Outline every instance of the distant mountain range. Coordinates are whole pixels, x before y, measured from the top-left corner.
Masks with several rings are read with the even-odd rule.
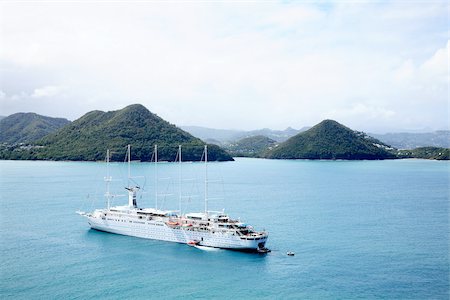
[[[133,160],[150,161],[153,151],[153,145],[158,144],[158,154],[159,160],[171,161],[175,159],[178,145],[183,145],[183,159],[187,161],[199,161],[202,155],[204,142],[162,119],[149,111],[143,105],[135,104],[116,111],[105,112],[101,111],[91,111],[78,119],[34,142],[27,146],[5,146],[0,152],[0,159],[30,159],[94,161],[104,159],[106,149],[110,149],[112,153],[112,160],[123,161],[126,145],[131,144],[131,155]],[[217,145],[210,145],[208,153],[208,159],[221,161],[232,160],[231,156]]]
[[[397,133],[375,134],[369,134],[369,135],[382,141],[387,144],[398,149],[414,149],[414,148],[430,146],[437,147],[450,148],[450,130],[443,130],[427,133]]]
[[[299,130],[289,127],[284,130],[272,130],[267,128],[256,130],[248,131],[238,130],[216,129],[204,127],[196,126],[181,126],[182,129],[203,140],[208,140],[216,143],[221,145],[233,143],[241,139],[256,136],[264,136],[269,138],[277,142],[282,142],[295,135],[311,127],[305,127]]]
[[[11,144],[18,143],[29,143],[34,142],[70,123],[69,120],[62,118],[55,118],[39,115],[35,113],[17,113],[0,119],[0,143],[7,143]]]

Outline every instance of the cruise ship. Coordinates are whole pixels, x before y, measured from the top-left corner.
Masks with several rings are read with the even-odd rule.
[[[109,191],[109,184],[112,180],[108,171],[105,180],[107,184],[107,190],[105,196],[107,200],[107,207],[103,209],[97,209],[90,213],[77,211],[79,214],[87,219],[89,226],[93,229],[106,232],[150,239],[181,243],[199,247],[209,247],[265,253],[269,251],[265,246],[268,236],[267,231],[255,231],[253,227],[232,218],[222,211],[208,211],[208,191],[207,166],[208,160],[207,145],[204,146],[203,160],[205,164],[205,195],[204,199],[205,207],[204,211],[181,214],[181,210],[163,210],[156,208],[143,208],[138,206],[137,195],[140,191],[140,187],[136,185],[129,185],[126,189],[128,196],[128,204],[120,206],[110,206],[110,201],[113,196]],[[127,150],[128,166],[128,173],[130,178],[130,163],[131,157],[129,145]],[[180,145],[177,155],[178,163],[182,163]],[[157,162],[157,146],[155,146],[154,157],[155,167]],[[110,157],[108,149],[106,159],[108,168]]]

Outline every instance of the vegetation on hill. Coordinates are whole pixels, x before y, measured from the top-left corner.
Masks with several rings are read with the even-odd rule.
[[[349,160],[370,159],[368,160],[379,159],[396,158],[396,155],[389,151],[390,147],[379,141],[366,135],[361,132],[354,131],[332,120],[325,120],[308,130],[298,134],[265,154],[266,158],[285,159],[344,159]]]
[[[152,156],[154,144],[158,144],[158,160],[174,161],[179,144],[183,146],[183,161],[199,161],[202,155],[204,143],[199,139],[180,129],[147,110],[143,105],[135,104],[120,110],[107,112],[97,111],[92,111],[57,131],[48,135],[31,146],[9,149],[0,152],[0,158],[7,159],[34,159],[57,160],[95,161],[104,159],[106,149],[110,149],[112,153],[112,160],[123,161],[127,145],[131,144],[131,156],[133,160],[150,161]],[[208,159],[214,161],[221,161],[232,160],[231,156],[218,146],[214,145],[208,145]]]
[[[240,140],[225,147],[232,156],[249,157],[261,157],[263,153],[269,150],[275,146],[276,143],[277,142],[265,136],[260,135],[256,136],[248,137]]]
[[[18,113],[2,118],[0,121],[0,143],[16,144],[21,143],[32,143],[70,123],[67,119],[47,117],[33,113]]]
[[[446,160],[450,160],[450,149],[446,148],[434,147],[421,147],[411,150],[398,150],[398,157],[401,158],[420,158],[425,159]]]

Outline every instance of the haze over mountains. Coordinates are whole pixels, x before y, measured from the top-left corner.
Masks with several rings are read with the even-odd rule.
[[[369,135],[382,141],[387,144],[391,145],[396,148],[401,149],[414,149],[414,148],[431,146],[436,147],[450,148],[450,130],[442,130],[438,131],[424,133],[397,133],[375,134],[369,133]]]
[[[235,142],[241,139],[256,136],[264,136],[269,138],[277,142],[283,142],[289,138],[297,134],[310,128],[311,127],[305,127],[298,130],[293,128],[289,127],[284,130],[274,130],[267,128],[256,130],[248,131],[240,130],[216,129],[198,126],[181,126],[182,129],[203,140],[215,140],[217,143],[224,144]]]

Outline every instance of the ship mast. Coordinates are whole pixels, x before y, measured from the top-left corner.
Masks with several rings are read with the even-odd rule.
[[[137,206],[137,196],[136,194],[139,189],[139,186],[135,186],[133,187],[130,185],[131,181],[131,170],[130,166],[131,162],[131,145],[128,145],[127,148],[128,169],[128,187],[124,188],[128,191],[128,203],[130,208],[136,208]]]
[[[128,167],[128,186],[130,183],[131,173],[130,169],[131,153],[131,147],[130,143],[127,147],[127,151]]]
[[[104,179],[106,183],[106,193],[105,195],[107,199],[107,208],[109,211],[110,207],[110,196],[111,198],[110,189],[110,183],[112,180],[112,179],[109,172],[110,154],[110,151],[111,150],[107,149],[106,161],[106,165],[107,173],[105,178]]]
[[[205,200],[204,198],[205,204],[205,214],[207,218],[208,216],[208,173],[207,164],[208,160],[207,151],[207,145],[204,146],[205,164],[205,187],[204,185],[205,193]]]
[[[158,174],[157,170],[158,154],[158,147],[155,143],[154,148],[154,157],[155,175],[155,208],[157,211],[158,203]]]
[[[178,150],[179,169],[179,212],[181,218],[182,200],[182,154],[181,145],[179,145]]]

